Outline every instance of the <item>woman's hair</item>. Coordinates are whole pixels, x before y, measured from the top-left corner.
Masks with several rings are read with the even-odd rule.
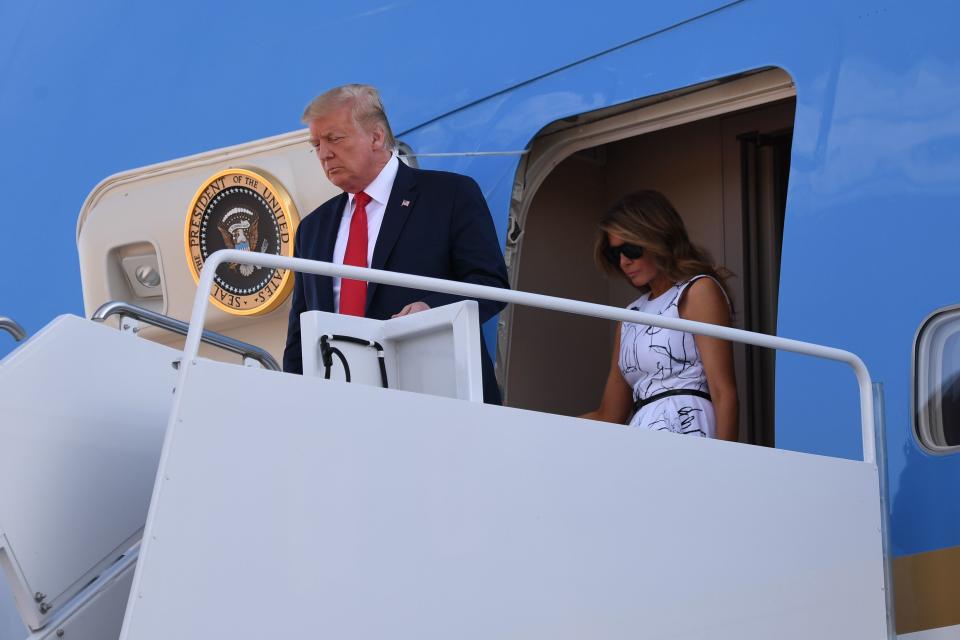
[[[604,257],[604,250],[608,244],[607,232],[619,236],[627,243],[643,246],[645,256],[673,282],[681,282],[702,274],[714,277],[730,298],[725,280],[732,275],[725,267],[715,265],[708,252],[691,243],[682,219],[668,199],[656,190],[644,190],[628,194],[611,207],[600,223],[594,252],[595,262],[605,272],[625,277],[618,265],[613,265]]]

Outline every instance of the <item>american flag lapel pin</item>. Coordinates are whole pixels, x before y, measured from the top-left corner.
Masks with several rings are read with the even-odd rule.
[[[409,207],[411,203],[410,200],[405,200],[407,199],[403,200],[402,201],[400,206],[403,207]]]

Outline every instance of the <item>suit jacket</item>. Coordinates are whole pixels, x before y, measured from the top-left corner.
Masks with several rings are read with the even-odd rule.
[[[452,173],[413,169],[400,162],[370,265],[374,268],[504,288],[508,287],[507,272],[491,215],[478,185],[469,177]],[[334,311],[333,283],[330,277],[296,273],[283,362],[284,372],[302,373],[300,314],[307,310]],[[326,202],[303,219],[296,233],[294,256],[331,262],[338,230],[348,196],[344,193]],[[366,317],[386,320],[410,303],[421,300],[433,308],[462,300],[459,296],[367,283]],[[500,394],[495,381],[493,366],[481,333],[484,398],[487,403],[500,403]],[[481,324],[495,315],[506,305],[498,302],[478,300]]]

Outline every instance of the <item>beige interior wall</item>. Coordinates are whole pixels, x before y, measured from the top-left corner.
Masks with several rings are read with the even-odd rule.
[[[671,200],[683,218],[693,242],[708,250],[714,259],[736,274],[742,269],[739,157],[736,135],[754,130],[769,131],[793,126],[793,106],[775,105],[708,119],[610,143],[590,155],[603,161],[591,162],[574,155],[560,163],[534,195],[526,220],[520,256],[518,285],[519,289],[623,307],[637,297],[637,291],[621,279],[603,277],[592,263],[592,241],[597,222],[605,210],[625,193],[640,189],[659,189]],[[508,369],[507,402],[512,406],[575,415],[597,407],[610,365],[613,326],[605,322],[540,311],[518,308],[512,320]],[[742,309],[742,281],[737,277],[728,281],[736,310]],[[742,347],[736,347],[735,356],[738,379],[744,379],[745,358]],[[734,318],[734,326],[743,326],[739,313]]]
[[[596,163],[573,155],[560,164],[545,181],[532,204],[522,242],[521,265],[517,287],[521,290],[600,303],[607,303],[608,286],[603,276],[593,267],[592,250],[596,226],[606,203],[604,168]],[[611,330],[605,321],[519,306],[513,309],[508,404],[543,411],[572,414],[588,410],[583,399],[597,397],[604,385],[595,373],[609,366]]]
[[[608,146],[607,204],[611,205],[624,194],[641,189],[655,189],[660,191],[672,202],[684,221],[692,241],[707,250],[716,261],[726,263],[724,242],[725,226],[723,203],[722,161],[719,119],[711,119],[620,141]],[[610,304],[624,306],[636,298],[636,291],[621,279],[611,280]]]

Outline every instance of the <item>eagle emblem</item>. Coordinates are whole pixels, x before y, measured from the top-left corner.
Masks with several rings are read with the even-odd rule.
[[[251,210],[241,207],[234,207],[224,216],[218,227],[227,248],[245,251],[263,251],[266,247],[267,241],[262,242],[264,246],[257,249],[257,242],[259,238],[259,216]],[[230,263],[229,269],[238,270],[244,277],[253,274],[255,270],[260,268],[252,265]]]

